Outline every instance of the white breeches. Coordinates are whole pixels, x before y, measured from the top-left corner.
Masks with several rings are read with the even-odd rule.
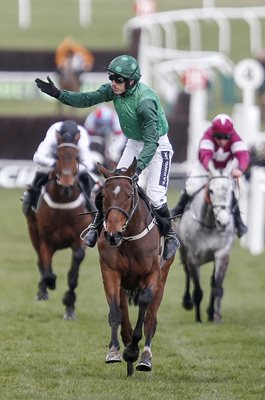
[[[155,208],[160,208],[163,204],[167,202],[167,196],[166,196],[169,180],[169,174],[171,165],[171,161],[173,154],[173,150],[166,134],[159,139],[159,145],[150,163],[140,175],[139,184],[140,186],[145,188],[148,197]],[[127,143],[117,167],[118,168],[128,168],[131,164],[134,157],[138,158],[143,148],[144,143],[132,139],[128,139]]]

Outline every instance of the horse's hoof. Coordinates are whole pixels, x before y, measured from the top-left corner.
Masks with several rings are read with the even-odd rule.
[[[222,315],[220,313],[216,312],[214,314],[213,322],[217,324],[221,323],[222,321]]]
[[[36,300],[39,301],[47,301],[49,299],[48,292],[38,292],[36,296]]]
[[[194,305],[192,300],[191,297],[183,297],[182,305],[184,309],[190,311],[188,310],[192,310]]]
[[[140,360],[137,366],[136,365],[136,370],[139,371],[149,372],[152,370],[152,366],[151,362],[152,358],[152,354],[150,351],[146,350],[142,352]]]
[[[119,351],[110,351],[107,355],[105,361],[105,362],[109,364],[112,363],[120,363],[122,360],[121,355],[117,352]]]
[[[129,344],[128,344],[124,350],[123,355],[123,359],[127,362],[132,362],[130,363],[136,362],[139,356],[139,347],[138,345],[134,345],[131,343]]]
[[[137,366],[136,365],[136,370],[139,371],[150,372],[152,370],[152,366],[151,362],[141,362],[141,360]]]
[[[69,309],[68,311],[67,309],[63,317],[64,320],[76,320],[77,317],[75,312],[74,309]]]

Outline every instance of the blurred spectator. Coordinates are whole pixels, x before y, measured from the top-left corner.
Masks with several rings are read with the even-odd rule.
[[[126,142],[126,138],[121,129],[118,117],[116,112],[110,107],[104,104],[99,106],[92,112],[88,115],[84,123],[84,125],[88,132],[90,136],[91,144],[91,149],[93,149],[93,142],[95,147],[98,143],[103,149],[102,153],[104,154],[106,167],[107,166],[114,169],[116,165],[120,158]]]
[[[80,80],[80,75],[84,72],[88,72],[93,68],[94,62],[94,57],[92,53],[86,48],[80,44],[69,37],[66,37],[58,46],[56,50],[55,57],[55,61],[58,73],[59,73],[59,84],[61,89],[76,91],[79,91],[81,83]]]

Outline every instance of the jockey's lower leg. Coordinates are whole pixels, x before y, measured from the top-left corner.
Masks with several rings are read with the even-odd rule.
[[[168,228],[165,234],[165,241],[164,248],[163,257],[165,260],[169,259],[174,256],[177,250],[180,246],[180,243],[177,237],[176,233],[173,229],[172,224],[170,220],[168,220]],[[166,202],[163,206],[158,209],[156,209],[157,215],[165,219],[169,219],[170,217],[170,213]]]
[[[100,192],[96,195],[95,203],[98,211],[97,212],[93,221],[88,227],[88,231],[84,239],[85,244],[89,247],[94,247],[100,234],[103,224],[104,217],[102,209],[103,206],[102,201],[102,193]]]

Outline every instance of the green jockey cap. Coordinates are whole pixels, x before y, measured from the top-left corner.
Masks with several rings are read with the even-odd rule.
[[[140,70],[138,62],[134,57],[127,55],[121,55],[112,60],[109,65],[106,69],[108,72],[124,77],[122,78],[131,79],[136,81],[140,81],[141,76]]]

